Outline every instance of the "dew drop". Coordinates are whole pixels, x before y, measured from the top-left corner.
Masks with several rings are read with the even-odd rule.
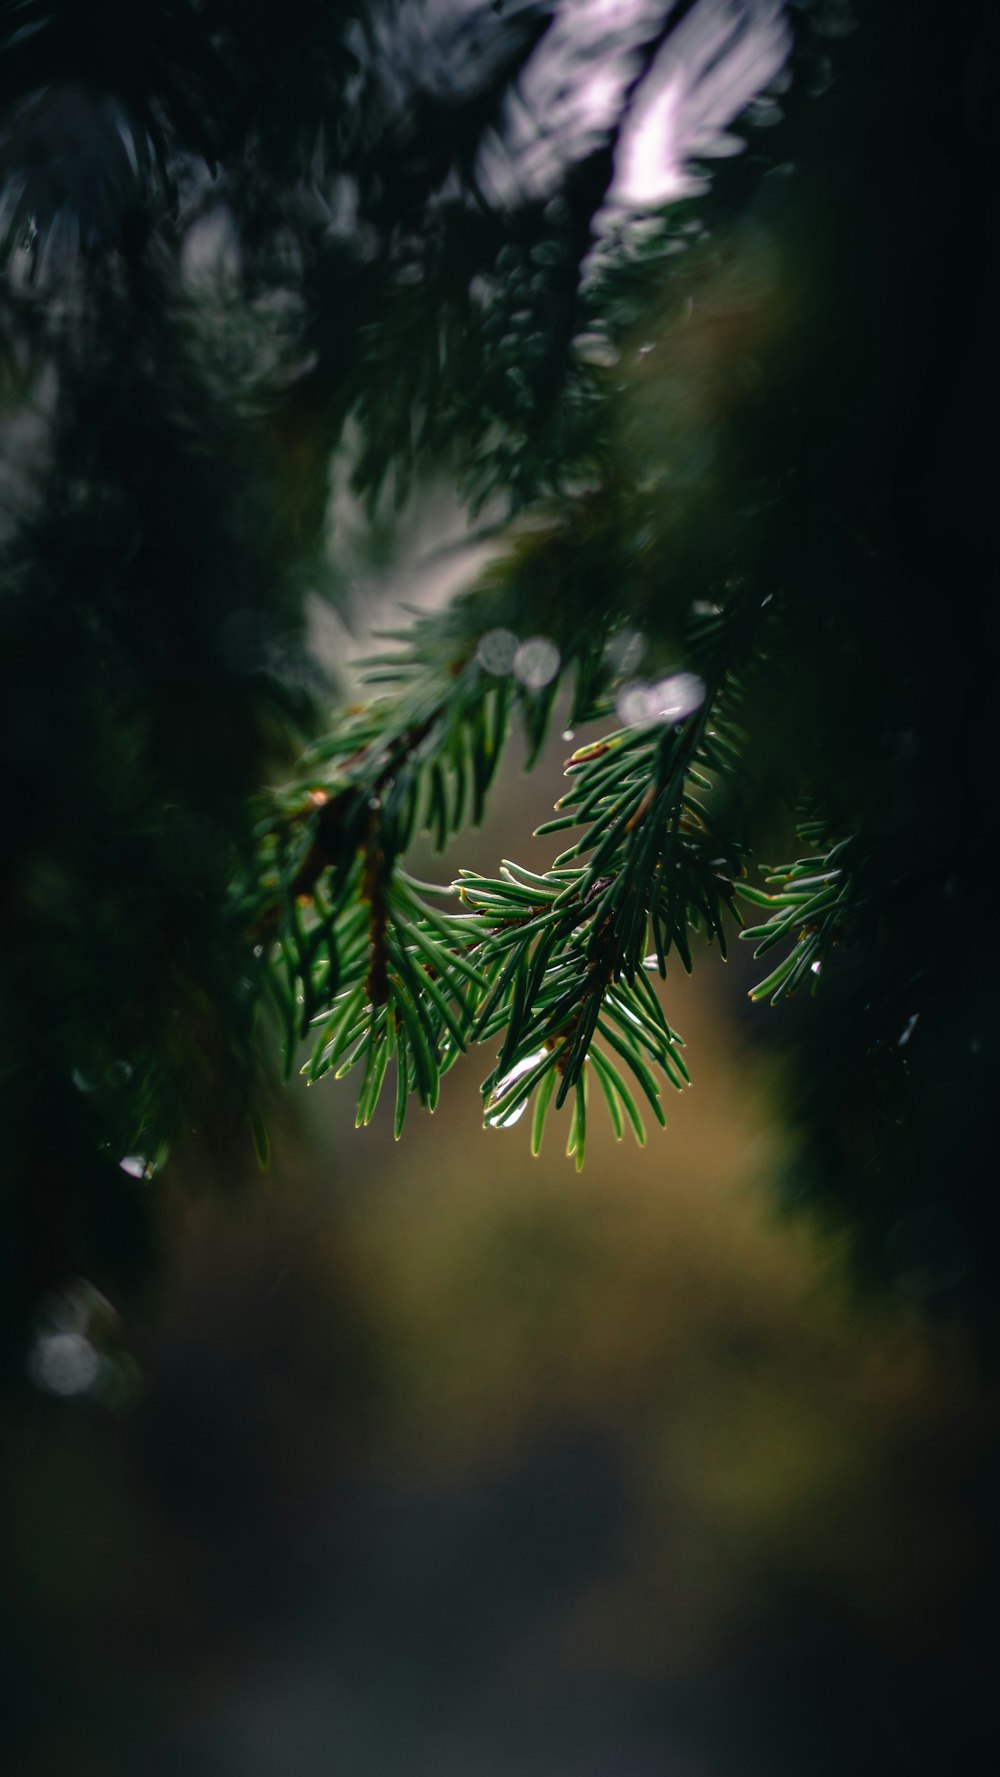
[[[127,1154],[119,1162],[119,1168],[135,1179],[148,1179],[152,1177],[155,1169],[153,1163],[144,1156],[137,1154]]]
[[[519,1121],[527,1107],[527,1097],[516,1105],[506,1116],[494,1118],[488,1116],[486,1120],[491,1128],[510,1128]]]
[[[518,646],[513,659],[513,671],[515,676],[526,689],[538,691],[542,689],[554,679],[559,670],[561,659],[559,650],[549,638],[538,636],[527,639]]]
[[[494,676],[505,676],[512,671],[520,640],[513,631],[505,628],[496,628],[483,635],[476,650],[476,658],[482,670]]]
[[[492,1102],[496,1103],[501,1100],[514,1082],[530,1071],[544,1056],[545,1050],[541,1049],[520,1060],[497,1084],[492,1095]],[[505,1114],[498,1115],[492,1114],[488,1106],[485,1115],[485,1121],[490,1128],[505,1128],[513,1126],[523,1114],[527,1106],[528,1098],[526,1097]]]
[[[705,699],[705,684],[698,675],[688,672],[681,672],[669,676],[653,687],[649,695],[651,713],[659,720],[672,723],[682,720],[699,708]]]
[[[100,1368],[98,1353],[83,1333],[76,1331],[53,1331],[40,1334],[31,1350],[28,1360],[28,1374],[36,1384],[51,1393],[65,1396],[86,1393],[97,1380]]]
[[[648,686],[638,681],[622,686],[616,699],[616,711],[621,724],[626,727],[636,727],[653,719],[650,704],[650,692]]]

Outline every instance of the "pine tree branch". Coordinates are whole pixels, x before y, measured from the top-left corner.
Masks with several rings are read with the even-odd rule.
[[[791,941],[791,947],[775,968],[750,991],[753,1001],[769,998],[773,1006],[806,983],[815,992],[831,949],[846,938],[859,913],[857,869],[861,842],[856,834],[829,842],[824,821],[815,818],[799,822],[799,838],[825,845],[822,851],[770,869],[763,891],[742,881],[737,892],[745,901],[771,911],[767,922],[742,930],[740,937],[756,945],[754,957],[762,957],[778,944]]]
[[[512,708],[519,705],[536,750],[559,682],[574,665],[595,719],[611,713],[616,653],[599,634],[551,650],[549,683],[535,686],[510,633],[469,627],[482,606],[468,599],[442,617],[419,618],[400,650],[368,661],[369,682],[381,688],[372,704],[356,706],[312,755],[303,781],[277,797],[261,821],[262,870],[251,929],[284,1023],[286,1070],[307,1036],[314,1049],[303,1070],[311,1081],[361,1068],[358,1123],[373,1116],[391,1059],[396,1061],[396,1132],[401,1131],[410,1097],[433,1109],[443,1075],[470,1043],[502,1039],[496,1064],[483,1085],[486,1121],[499,1127],[517,1119],[537,1089],[532,1143],[540,1143],[548,1107],[572,1103],[569,1150],[583,1164],[590,1076],[597,1078],[617,1135],[628,1125],[644,1140],[636,1092],[663,1123],[659,1076],[679,1088],[689,1079],[681,1047],[647,979],[650,968],[665,976],[670,949],[691,969],[691,933],[700,929],[726,953],[726,916],[738,919],[733,885],[743,868],[741,848],[721,834],[708,802],[714,779],[738,761],[736,654],[745,652],[762,606],[742,595],[694,618],[690,655],[706,673],[676,672],[642,688],[618,686],[618,702],[634,713],[640,694],[645,718],[579,748],[566,763],[571,786],[539,833],[576,828],[579,835],[544,875],[507,862],[495,880],[463,870],[451,890],[428,890],[404,870],[402,858],[417,828],[428,831],[440,849],[470,813],[476,819],[498,763]],[[433,907],[432,895],[458,899],[462,913]]]

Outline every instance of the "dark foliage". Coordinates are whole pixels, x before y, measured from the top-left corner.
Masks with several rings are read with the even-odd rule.
[[[787,71],[738,124],[746,149],[638,224],[615,214],[613,180],[624,127],[658,69],[707,7],[677,6],[631,45],[616,122],[571,144],[541,187],[519,165],[510,104],[559,22],[545,6],[284,5],[168,0],[153,9],[26,0],[0,9],[0,164],[5,271],[0,340],[7,414],[2,605],[6,967],[3,988],[5,1309],[15,1344],[39,1289],[78,1272],[126,1292],[140,1280],[150,1242],[150,1180],[172,1145],[198,1138],[222,1181],[263,1126],[272,1035],[261,1007],[269,989],[285,1023],[288,1064],[307,1032],[317,1038],[309,1072],[362,1067],[358,1120],[368,1121],[393,1058],[399,1128],[411,1096],[433,1106],[441,1075],[468,1041],[500,1039],[486,1113],[502,1123],[533,1093],[536,1142],[550,1104],[571,1101],[570,1151],[583,1158],[589,1081],[597,1081],[616,1129],[641,1127],[638,1099],[662,1119],[657,1070],[681,1083],[680,1045],[648,977],[692,960],[692,927],[720,942],[751,905],[768,998],[819,989],[775,1013],[801,1146],[790,1189],[849,1231],[862,1269],[969,1318],[992,1340],[998,1226],[988,1167],[997,980],[991,952],[996,544],[980,421],[995,411],[990,151],[995,142],[996,29],[987,7],[796,7]],[[304,645],[307,594],[337,591],[328,465],[337,450],[373,514],[443,467],[478,511],[512,524],[482,581],[375,662],[371,700],[318,741],[326,692]],[[515,707],[537,751],[564,676],[574,677],[574,720],[604,724],[571,758],[565,850],[549,873],[460,878],[461,904],[441,909],[399,861],[420,828],[442,842],[480,812]],[[801,857],[768,873],[759,867],[799,820]],[[637,628],[651,648],[640,684],[629,645]],[[738,16],[717,60],[744,41]]]

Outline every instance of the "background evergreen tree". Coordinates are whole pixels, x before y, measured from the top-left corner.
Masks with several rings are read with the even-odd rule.
[[[724,943],[743,912],[758,935],[800,1141],[788,1188],[848,1231],[862,1267],[995,1334],[996,1213],[988,1168],[996,970],[991,955],[995,537],[989,460],[975,423],[992,412],[990,144],[995,141],[995,27],[990,8],[816,6],[651,9],[630,41],[595,44],[627,60],[615,120],[571,134],[540,179],[518,136],[518,104],[565,19],[546,6],[283,6],[173,0],[155,10],[26,0],[0,11],[5,477],[2,615],[6,958],[3,988],[5,1315],[16,1364],[30,1307],[46,1284],[82,1273],[117,1295],[142,1281],[156,1208],[149,1182],[171,1152],[201,1144],[220,1183],[238,1169],[250,1130],[263,1147],[271,1056],[310,1037],[313,1074],[358,1063],[363,1121],[389,1078],[402,1120],[472,1039],[493,1045],[486,1112],[504,1122],[530,1094],[537,1140],[556,1101],[568,1100],[573,1153],[602,1095],[616,1126],[660,1113],[661,1079],[683,1079],[681,1049],[649,976],[690,960],[692,927]],[[375,666],[371,701],[338,717],[305,644],[307,594],[339,592],[329,473],[334,453],[374,515],[444,470],[498,541],[487,572],[442,614],[418,621]],[[479,811],[515,715],[537,748],[567,678],[580,733],[554,873],[464,877],[455,901],[430,898],[400,862],[416,830],[444,841]],[[615,197],[628,131],[673,56],[704,105],[766,26],[773,51],[739,127],[746,151],[698,169],[680,197],[638,220]]]

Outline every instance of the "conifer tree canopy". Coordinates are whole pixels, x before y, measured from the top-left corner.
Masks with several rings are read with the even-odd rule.
[[[783,1191],[847,1234],[859,1271],[994,1336],[998,1222],[989,1156],[997,1065],[994,852],[997,543],[993,506],[996,22],[992,7],[721,0],[622,5],[221,0],[3,0],[0,10],[1,765],[4,836],[2,1311],[14,1370],[38,1292],[77,1274],[125,1296],[141,1286],[153,1247],[157,1175],[197,1145],[221,1187],[265,1136],[277,1075],[351,1075],[362,1124],[389,1093],[397,1123],[446,1097],[449,1065],[482,1044],[485,1116],[516,1141],[564,1140],[580,1164],[594,1116],[642,1139],[688,1071],[671,1015],[670,977],[743,940],[760,956],[747,1035],[781,1047],[796,1148]],[[489,565],[449,603],[385,637],[348,706],[306,646],[310,600],[346,597],[335,486],[350,488],[374,528],[445,475],[493,545]],[[559,692],[569,691],[575,740],[545,873],[510,862],[430,888],[406,864],[415,835],[443,844],[480,816],[514,724],[538,753]]]

